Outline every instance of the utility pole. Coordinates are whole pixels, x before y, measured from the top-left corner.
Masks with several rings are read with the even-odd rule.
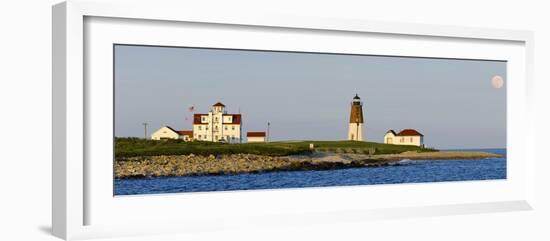
[[[270,122],[268,122],[267,125],[267,133],[266,142],[269,142],[270,126]]]
[[[148,138],[147,132],[147,128],[148,124],[149,123],[145,122],[141,124],[144,126],[144,139],[148,139],[147,136]]]

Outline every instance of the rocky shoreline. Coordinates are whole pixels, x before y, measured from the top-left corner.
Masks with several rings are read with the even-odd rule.
[[[215,156],[183,155],[139,157],[123,158],[115,160],[114,172],[115,178],[135,178],[171,176],[224,175],[228,174],[251,173],[278,171],[321,170],[362,167],[375,167],[395,164],[402,160],[425,160],[474,159],[480,159],[501,157],[500,155],[483,152],[426,152],[422,153],[412,152],[407,152],[399,154],[375,155],[353,154],[340,154],[324,152],[316,152],[307,155],[279,156],[268,156],[248,154],[235,154]]]

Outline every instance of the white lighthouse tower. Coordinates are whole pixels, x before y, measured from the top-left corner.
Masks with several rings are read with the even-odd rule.
[[[363,141],[363,125],[364,121],[363,118],[362,103],[358,95],[356,94],[351,104],[351,111],[350,116],[348,136],[348,140],[359,141]]]

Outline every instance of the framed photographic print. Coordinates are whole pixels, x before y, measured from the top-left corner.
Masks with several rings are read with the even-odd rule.
[[[330,19],[251,15],[210,16],[177,3],[169,3],[153,14],[147,4],[125,4],[69,1],[53,7],[54,142],[53,155],[53,227],[55,236],[68,239],[174,232],[189,232],[243,225],[291,225],[307,221],[315,223],[519,210],[531,210],[534,160],[529,144],[533,142],[531,130],[524,128],[530,120],[529,110],[532,37],[530,32]]]
[[[114,195],[148,194],[309,187],[506,179],[506,60],[455,59],[323,53],[114,44],[114,108],[115,130]]]

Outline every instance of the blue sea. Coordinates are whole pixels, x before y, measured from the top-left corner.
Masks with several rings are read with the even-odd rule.
[[[248,174],[213,176],[169,177],[161,177],[138,179],[114,179],[114,195],[152,194],[167,193],[243,190],[314,187],[385,184],[414,183],[460,181],[506,179],[506,149],[469,149],[457,151],[482,151],[495,153],[503,155],[503,158],[493,158],[474,160],[428,160],[402,161],[396,165],[380,167],[370,167],[314,171],[289,171]]]

